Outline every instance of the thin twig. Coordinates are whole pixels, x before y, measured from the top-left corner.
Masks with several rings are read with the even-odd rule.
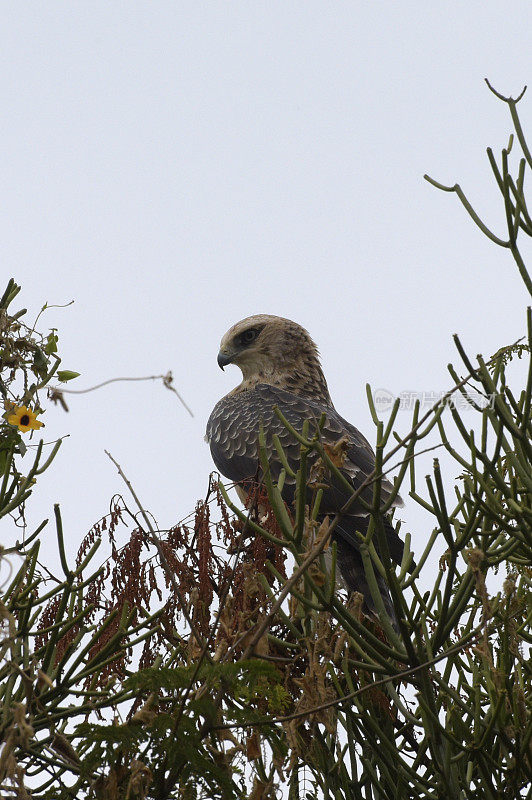
[[[194,417],[193,412],[173,385],[173,376],[170,370],[165,375],[156,375],[141,377],[120,377],[106,380],[94,386],[82,390],[68,389],[60,387],[53,387],[51,390],[59,394],[67,393],[72,394],[82,394],[94,391],[104,386],[117,382],[130,382],[154,380],[162,380],[164,386],[176,395],[191,417]]]
[[[143,517],[150,532],[152,542],[158,551],[162,566],[171,584],[177,598],[181,610],[200,648],[204,646],[204,640],[198,632],[181,595],[173,572],[166,558],[161,542],[154,529],[149,518],[129,480],[125,475],[120,465],[106,449],[105,452],[113,463],[117,468],[120,475],[126,484],[132,495]]]
[[[22,323],[27,330],[31,333],[35,333],[36,326],[39,319],[42,314],[47,310],[51,308],[66,308],[72,305],[76,301],[72,300],[64,304],[51,304],[45,303],[43,307],[40,310],[35,320],[31,329],[26,325]]]
[[[397,462],[391,467],[387,470],[383,471],[379,477],[381,478],[393,472],[400,466],[405,463],[409,462],[416,458],[420,455],[433,451],[442,447],[445,445],[441,442],[437,444],[423,449],[415,453],[402,460]]]

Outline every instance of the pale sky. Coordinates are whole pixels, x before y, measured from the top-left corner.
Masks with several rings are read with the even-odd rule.
[[[365,382],[390,391],[441,392],[450,386],[446,362],[458,363],[451,337],[457,331],[471,354],[489,354],[524,334],[527,296],[511,256],[485,239],[452,195],[440,193],[423,181],[425,171],[445,183],[459,181],[473,203],[500,235],[504,233],[504,209],[485,155],[486,145],[501,150],[511,129],[508,109],[486,89],[485,76],[502,92],[515,95],[532,79],[531,2],[333,2],[93,2],[3,3],[0,28],[1,188],[0,244],[5,284],[11,275],[24,289],[12,308],[29,307],[31,320],[44,303],[75,305],[46,312],[40,329],[59,328],[63,367],[83,374],[70,388],[84,388],[113,377],[157,374],[173,370],[176,386],[195,413],[192,420],[171,394],[156,384],[117,384],[69,400],[70,414],[48,404],[44,420],[45,442],[69,434],[52,468],[41,477],[27,508],[30,531],[60,503],[71,557],[90,525],[107,511],[112,494],[126,491],[104,448],[121,463],[143,501],[164,528],[186,516],[205,493],[212,462],[203,435],[211,407],[241,378],[237,368],[217,369],[218,342],[230,324],[253,313],[274,313],[303,323],[318,344],[331,393],[338,410],[373,442],[375,435],[365,399]],[[432,525],[407,497],[402,516],[419,554]],[[532,88],[519,107],[532,141]],[[0,542],[13,541],[10,519],[0,522]],[[56,557],[52,522],[47,531],[50,560]]]

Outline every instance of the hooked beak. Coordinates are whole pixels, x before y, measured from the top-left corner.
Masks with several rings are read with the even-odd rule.
[[[232,362],[232,357],[231,355],[220,350],[217,357],[217,362],[220,368],[223,370],[225,366]]]

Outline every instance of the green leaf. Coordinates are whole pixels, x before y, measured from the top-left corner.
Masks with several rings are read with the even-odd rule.
[[[45,379],[48,373],[48,362],[43,352],[40,348],[36,348],[34,355],[33,364],[33,369],[36,374],[43,380]]]
[[[68,370],[61,370],[56,373],[57,377],[60,382],[66,382],[76,378],[80,375],[80,373]]]
[[[53,328],[47,338],[47,342],[45,346],[44,350],[47,355],[57,352],[57,348],[58,336]]]
[[[26,446],[17,428],[11,425],[7,425],[2,429],[2,433],[0,437],[0,452],[7,454],[12,447],[15,454],[25,455],[26,450]],[[3,468],[0,468],[0,474],[3,474]]]

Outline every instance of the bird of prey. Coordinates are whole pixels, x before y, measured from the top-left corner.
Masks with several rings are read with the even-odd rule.
[[[274,480],[278,479],[283,466],[273,442],[274,434],[278,436],[290,467],[297,472],[301,446],[274,412],[276,406],[294,429],[301,431],[305,420],[309,420],[311,434],[324,414],[326,419],[320,434],[322,444],[332,446],[344,439],[344,455],[341,471],[353,489],[357,489],[374,469],[374,453],[369,443],[357,429],[338,414],[332,402],[321,366],[317,348],[307,331],[295,322],[277,316],[260,314],[243,319],[231,327],[222,339],[217,361],[222,370],[228,364],[236,364],[242,371],[243,381],[216,404],[208,421],[206,438],[217,468],[225,477],[241,485],[240,497],[245,494],[244,483],[260,475],[258,439],[259,429],[263,425],[270,471]],[[333,534],[337,547],[337,562],[345,584],[350,591],[358,591],[364,596],[364,612],[377,613],[365,575],[356,532],[366,534],[370,515],[356,500],[347,513],[341,516]],[[330,486],[324,492],[320,509],[320,519],[336,514],[353,493],[330,477]],[[383,519],[390,557],[400,565],[403,555],[403,543],[388,519]],[[376,575],[384,606],[395,627],[396,620],[386,584],[381,575]],[[294,500],[295,482],[287,474],[282,491],[283,499],[290,504]],[[383,478],[382,497],[390,496],[391,484]],[[371,502],[373,487],[367,486],[361,495],[367,502]],[[403,505],[399,496],[394,504]]]

